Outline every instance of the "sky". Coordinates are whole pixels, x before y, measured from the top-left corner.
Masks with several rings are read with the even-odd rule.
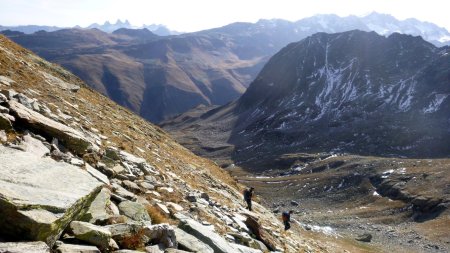
[[[450,20],[447,0],[316,0],[164,0],[28,0],[0,0],[0,25],[8,26],[21,25],[51,25],[63,27],[71,27],[78,25],[85,27],[93,23],[103,23],[107,21],[115,23],[117,19],[128,20],[132,25],[139,26],[146,24],[163,24],[173,30],[185,32],[191,32],[225,25],[234,22],[255,22],[260,19],[266,19],[279,18],[294,21],[317,14],[328,14],[332,13],[342,16],[355,15],[362,16],[374,11],[393,15],[399,19],[414,18],[424,21],[428,21],[450,30]]]

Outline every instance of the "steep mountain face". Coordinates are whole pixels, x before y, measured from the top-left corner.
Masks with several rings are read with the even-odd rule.
[[[450,51],[448,47],[438,48],[418,37],[396,34],[384,37],[373,32],[352,31],[343,33],[332,34],[318,33],[299,42],[290,44],[272,57],[242,97],[235,102],[202,115],[184,125],[182,116],[164,125],[170,130],[186,132],[195,129],[200,132],[191,136],[206,146],[215,141],[210,139],[206,142],[201,140],[202,130],[220,132],[211,136],[221,136],[217,143],[227,143],[234,145],[233,161],[252,164],[268,160],[286,153],[305,152],[346,152],[368,155],[423,157],[448,157],[450,153],[447,143],[450,137],[449,125],[450,93]]]
[[[7,252],[101,252],[110,252],[120,249],[160,252],[181,249],[193,252],[262,253],[271,250],[294,252],[309,250],[328,252],[336,243],[322,243],[303,237],[299,239],[298,232],[281,236],[282,224],[264,207],[254,202],[254,212],[247,211],[242,204],[241,187],[231,176],[208,160],[196,156],[175,142],[165,132],[89,88],[77,77],[66,70],[40,58],[0,35],[0,227],[0,252]]]
[[[435,25],[414,20],[399,21],[391,16],[374,13],[365,17],[339,17],[335,15],[319,15],[293,22],[282,20],[261,20],[256,23],[235,23],[222,27],[189,34],[157,38],[145,30],[120,29],[112,34],[103,33],[98,30],[65,30],[52,33],[41,32],[31,35],[20,35],[8,33],[11,39],[36,52],[47,59],[61,64],[78,75],[92,87],[153,122],[158,122],[188,110],[200,104],[207,105],[222,105],[237,98],[242,94],[270,57],[289,43],[300,40],[317,32],[340,32],[356,29],[369,31],[374,30],[384,35],[390,34],[397,31],[421,36],[436,43],[446,42],[450,35],[446,30]]]

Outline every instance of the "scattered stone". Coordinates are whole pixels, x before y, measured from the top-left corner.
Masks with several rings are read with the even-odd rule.
[[[86,162],[85,167],[86,171],[90,174],[95,178],[101,182],[107,185],[111,184],[108,178],[108,177],[99,171],[95,169],[87,163]]]
[[[184,210],[185,209],[181,206],[175,203],[171,202],[167,202],[167,206],[172,209],[176,212],[179,212]]]
[[[289,203],[293,206],[299,206],[299,203],[296,201],[293,200]]]
[[[96,246],[103,250],[112,250],[119,249],[115,241],[111,239],[111,232],[106,228],[94,225],[86,222],[76,221],[72,221],[70,224],[70,229],[71,231],[77,239],[81,240]]]
[[[156,203],[155,206],[162,212],[166,215],[168,215],[166,216],[170,215],[170,211],[169,210],[164,204],[160,203]]]
[[[126,170],[122,165],[118,164],[116,165],[112,168],[112,169],[115,175],[121,174],[126,172]]]
[[[139,184],[138,185],[146,190],[155,190],[155,186],[145,181],[141,181],[137,183]]]
[[[206,200],[207,201],[211,200],[210,199],[208,194],[204,192],[202,193],[201,193],[200,197]]]
[[[0,104],[5,103],[9,100],[8,99],[4,94],[0,93]]]
[[[56,244],[57,246],[55,250],[56,253],[100,253],[101,251],[95,246],[82,245],[72,244],[66,244],[58,241]]]
[[[78,158],[72,157],[70,160],[70,164],[80,167],[81,167],[85,164],[84,161]]]
[[[108,167],[103,163],[102,162],[98,162],[96,166],[97,169],[101,172],[105,174],[108,178],[112,178],[113,177],[115,172],[114,171],[114,170]]]
[[[33,108],[32,103],[36,101],[33,99],[28,98],[27,96],[21,93],[19,93],[15,95],[14,98],[17,99],[18,102],[23,105],[29,109],[33,110]]]
[[[354,239],[358,240],[356,241],[367,242],[371,242],[372,239],[372,235],[368,233],[363,233],[365,234],[360,235]]]
[[[192,235],[187,233],[179,228],[175,228],[175,233],[179,248],[185,250],[192,252],[214,253],[214,250],[209,246],[198,239]]]
[[[145,247],[145,252],[150,253],[164,253],[164,248],[159,246],[160,245],[151,245],[153,246],[149,246]]]
[[[142,204],[130,201],[124,201],[120,203],[118,207],[121,213],[126,216],[136,221],[151,221],[151,219],[146,209]]]
[[[3,253],[22,253],[26,252],[33,253],[48,253],[50,252],[50,248],[43,242],[11,242],[1,243],[0,241],[0,252]]]
[[[101,188],[101,184],[86,172],[66,163],[57,162],[50,158],[39,158],[32,154],[0,146],[0,161],[2,161],[2,168],[0,172],[0,218],[0,235],[10,238],[14,238],[22,240],[34,240],[44,241],[51,247],[69,222],[77,218],[80,211],[91,203]]]
[[[7,89],[9,90],[0,90],[1,95],[2,94],[9,100],[14,99],[12,98],[18,94],[16,91],[15,91],[11,89]]]
[[[141,191],[139,187],[136,183],[133,182],[128,180],[126,180],[122,181],[122,183],[123,187],[130,191],[135,193],[139,193]]]
[[[134,155],[129,153],[122,150],[118,152],[120,153],[119,154],[120,158],[131,163],[138,164],[146,163],[146,160],[144,158],[140,158],[135,156]]]
[[[179,227],[186,232],[194,236],[200,240],[204,243],[208,245],[213,249],[215,253],[233,253],[237,250],[229,244],[225,239],[216,233],[206,226],[204,226],[198,222],[192,219],[180,214],[174,214],[180,221]]]
[[[197,196],[193,194],[190,194],[186,196],[186,199],[191,202],[197,202]]]
[[[35,155],[38,157],[43,157],[50,153],[50,150],[39,140],[33,137],[29,134],[27,134],[22,137],[22,142],[21,140],[20,144],[15,147],[23,151],[27,151],[27,152]]]
[[[103,188],[98,195],[97,195],[88,208],[86,212],[81,219],[81,220],[89,222],[94,224],[99,220],[108,218],[109,216],[107,212],[107,206],[110,201],[110,199],[111,193],[109,189],[105,188]]]
[[[173,193],[174,191],[174,189],[170,187],[159,187],[157,190],[160,192]]]
[[[67,148],[76,153],[81,155],[85,153],[87,149],[91,144],[89,140],[80,132],[76,130],[46,117],[41,114],[29,109],[21,104],[14,101],[9,102],[11,112],[22,125],[22,126],[27,127],[36,131],[56,138],[60,140],[65,146]]]
[[[136,199],[136,195],[133,193],[127,190],[121,186],[115,183],[112,184],[113,189],[116,194],[117,195],[123,199],[131,200],[135,200]]]

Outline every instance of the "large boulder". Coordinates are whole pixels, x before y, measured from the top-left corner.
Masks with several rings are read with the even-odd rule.
[[[23,252],[32,253],[48,253],[50,252],[50,248],[43,242],[9,242],[5,243],[0,243],[0,253],[25,253]]]
[[[109,217],[110,216],[107,212],[107,206],[109,205],[111,194],[110,190],[104,187],[92,202],[85,213],[82,218],[83,221],[86,221],[91,223],[95,223],[99,220],[103,220]]]
[[[98,247],[104,251],[118,249],[118,247],[114,240],[112,240],[112,236],[110,231],[106,228],[94,225],[90,223],[78,221],[74,221],[70,223],[70,229],[73,234],[77,239],[81,240]]]
[[[179,248],[191,252],[213,253],[214,253],[214,250],[209,246],[198,239],[192,235],[187,233],[179,228],[175,228],[175,233]]]
[[[245,222],[245,223],[251,232],[255,235],[256,239],[264,243],[268,249],[272,251],[276,249],[276,243],[274,242],[274,238],[266,231],[263,229],[256,218],[251,216],[248,216]]]
[[[179,227],[186,232],[192,235],[211,247],[215,253],[233,253],[237,252],[235,248],[222,237],[209,228],[192,219],[180,214],[176,214],[176,216],[180,221]]]
[[[63,144],[67,148],[75,153],[80,154],[84,154],[91,143],[82,133],[74,129],[46,117],[39,113],[34,111],[15,101],[9,101],[10,112],[16,119],[16,123],[31,129],[45,136],[49,137],[53,137],[59,139]]]
[[[55,161],[50,158],[41,158],[29,153],[1,146],[0,148],[0,236],[12,239],[44,241],[51,247],[71,220],[78,218],[82,209],[89,205],[101,189],[102,184],[96,180],[86,172],[74,166],[64,163]]]

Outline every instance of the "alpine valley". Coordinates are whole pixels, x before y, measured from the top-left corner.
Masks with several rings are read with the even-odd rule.
[[[395,33],[385,37],[372,32],[354,31],[339,33],[317,33],[298,42],[287,45],[271,58],[240,99],[223,106],[214,108],[199,107],[162,124],[178,141],[201,156],[212,158],[242,182],[255,187],[264,198],[264,203],[276,212],[286,208],[296,209],[304,216],[300,219],[316,222],[316,226],[335,228],[343,234],[366,234],[384,249],[405,252],[445,252],[450,248],[448,236],[450,193],[449,127],[450,93],[450,48],[435,46],[419,37]]]

